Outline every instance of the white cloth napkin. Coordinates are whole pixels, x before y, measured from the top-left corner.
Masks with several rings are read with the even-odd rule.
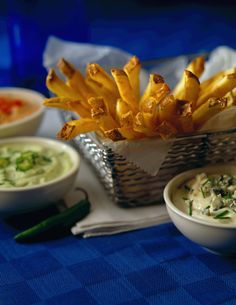
[[[120,207],[113,202],[108,196],[92,170],[85,161],[81,161],[81,166],[76,185],[85,189],[88,193],[92,208],[90,214],[84,219],[76,224],[72,229],[72,234],[83,234],[83,237],[87,237],[103,235],[108,235],[137,229],[147,227],[169,221],[169,219],[164,203],[157,206],[153,206],[125,209]],[[73,205],[78,199],[78,192],[73,191],[64,198],[67,206]]]
[[[72,229],[72,234],[81,234],[85,237],[114,234],[127,231],[134,230],[151,226],[170,221],[164,204],[154,206],[126,209],[119,207],[109,198],[104,189],[91,168],[85,160],[81,159],[81,164],[77,178],[76,186],[83,188],[88,192],[91,205],[91,212],[86,218],[76,224]],[[45,114],[43,123],[39,131],[40,136],[55,138],[57,132],[60,128],[62,124],[58,111],[54,109],[47,109]],[[65,204],[69,207],[76,203],[80,200],[82,194],[76,191],[71,191],[65,198]]]

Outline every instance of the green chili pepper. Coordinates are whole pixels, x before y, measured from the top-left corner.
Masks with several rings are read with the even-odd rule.
[[[27,241],[29,238],[30,240],[34,237],[36,237],[42,233],[47,231],[52,228],[60,226],[64,228],[68,228],[70,227],[75,223],[83,218],[89,213],[90,209],[90,203],[87,198],[82,200],[77,204],[61,213],[58,214],[50,217],[45,220],[26,230],[16,235],[14,238],[17,241]]]
[[[33,168],[34,163],[32,159],[28,158],[21,157],[17,158],[16,163],[16,170],[19,171],[24,171],[24,172],[29,170]]]

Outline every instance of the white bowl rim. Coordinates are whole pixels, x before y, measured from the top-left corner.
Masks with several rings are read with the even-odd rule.
[[[37,184],[32,186],[20,187],[0,188],[0,195],[2,191],[3,192],[7,193],[8,192],[20,192],[31,191],[31,190],[43,188],[48,186],[56,184],[61,181],[69,177],[77,172],[79,168],[80,164],[80,156],[76,149],[69,145],[53,139],[40,137],[10,137],[12,138],[8,138],[0,139],[0,146],[4,145],[4,143],[8,144],[11,143],[15,144],[15,143],[19,142],[22,144],[30,144],[35,143],[39,145],[45,146],[47,144],[58,147],[56,149],[61,148],[59,149],[63,150],[68,153],[69,156],[72,161],[72,166],[68,172],[57,178],[41,184]]]
[[[39,107],[39,108],[30,114],[20,119],[9,123],[5,123],[0,125],[0,130],[2,131],[5,129],[12,128],[10,127],[15,127],[23,123],[25,123],[34,119],[44,113],[44,108],[43,103],[41,105],[38,101],[37,103]],[[46,97],[42,94],[41,93],[30,89],[18,87],[0,87],[0,96],[2,92],[3,93],[18,93],[23,96],[25,93],[27,94],[28,93],[37,96],[37,98],[41,98],[43,100],[42,101],[46,99]],[[21,98],[24,99],[23,97]]]
[[[196,168],[183,172],[177,175],[170,180],[167,184],[164,189],[163,196],[166,204],[173,212],[186,219],[192,222],[193,222],[207,226],[212,227],[230,229],[236,229],[236,224],[232,225],[233,224],[224,224],[209,222],[193,217],[183,212],[177,208],[174,204],[171,199],[171,195],[175,189],[176,189],[177,185],[175,185],[176,181],[177,180],[185,176],[186,176],[186,180],[188,180],[192,178],[198,173],[204,172],[205,171],[212,170],[212,172],[215,168],[217,174],[217,169],[224,169],[223,173],[227,173],[227,169],[231,168],[231,170],[234,165],[235,169],[235,176],[236,174],[236,165],[235,161],[230,163],[221,164],[217,164]]]

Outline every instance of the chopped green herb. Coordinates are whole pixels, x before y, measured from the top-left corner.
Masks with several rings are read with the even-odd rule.
[[[187,197],[183,197],[181,198],[185,201],[189,199]]]
[[[229,211],[227,210],[224,211],[214,216],[214,219],[229,219],[231,218],[225,215],[228,215]]]
[[[52,162],[51,158],[44,156],[42,157],[45,162]]]
[[[0,157],[0,169],[6,168],[10,163],[10,159],[5,157]]]
[[[190,200],[189,203],[189,215],[192,216],[192,208],[193,200]]]
[[[222,195],[223,199],[227,200],[228,199],[232,199],[232,195],[228,193],[226,194],[223,196]]]
[[[32,159],[28,158],[19,157],[18,159],[17,157],[16,164],[16,170],[18,171],[22,171],[24,172],[29,170],[33,168],[33,164],[34,164]]]
[[[190,191],[191,190],[189,186],[186,184],[185,183],[184,188],[186,191]]]
[[[204,192],[202,187],[200,188],[203,198],[206,198],[206,196],[205,192]]]
[[[209,182],[211,181],[208,177],[207,180],[201,185],[204,186]]]
[[[210,207],[210,205],[209,205],[204,209],[209,209]]]
[[[37,152],[31,151],[26,151],[22,153],[21,156],[22,158],[26,158],[35,159],[40,156],[39,155]]]

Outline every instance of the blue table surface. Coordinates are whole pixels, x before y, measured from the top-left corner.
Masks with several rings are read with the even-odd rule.
[[[236,259],[213,255],[187,239],[170,223],[132,232],[106,237],[100,237],[85,239],[68,235],[48,236],[46,240],[39,240],[33,243],[23,244],[17,244],[12,238],[24,225],[28,226],[39,218],[54,212],[52,207],[41,213],[34,213],[24,219],[19,217],[0,221],[0,305],[52,305],[56,304],[79,305],[98,305],[115,304],[119,305],[174,304],[196,305],[203,304],[222,304],[227,305],[236,304]],[[230,7],[226,13],[225,8],[221,13],[210,8],[189,7],[180,9],[178,6],[167,15],[165,9],[156,10],[147,17],[147,12],[139,13],[138,17],[130,19],[125,11],[119,10],[121,18],[93,18],[90,23],[90,42],[118,46],[138,55],[143,59],[209,50],[221,44],[226,44],[236,49],[235,34],[235,19]],[[36,82],[25,83],[26,86],[45,92],[44,84],[45,71],[39,70],[35,76]],[[41,58],[35,59],[41,62]],[[97,5],[98,10],[102,8]],[[23,79],[18,78],[19,82]]]

